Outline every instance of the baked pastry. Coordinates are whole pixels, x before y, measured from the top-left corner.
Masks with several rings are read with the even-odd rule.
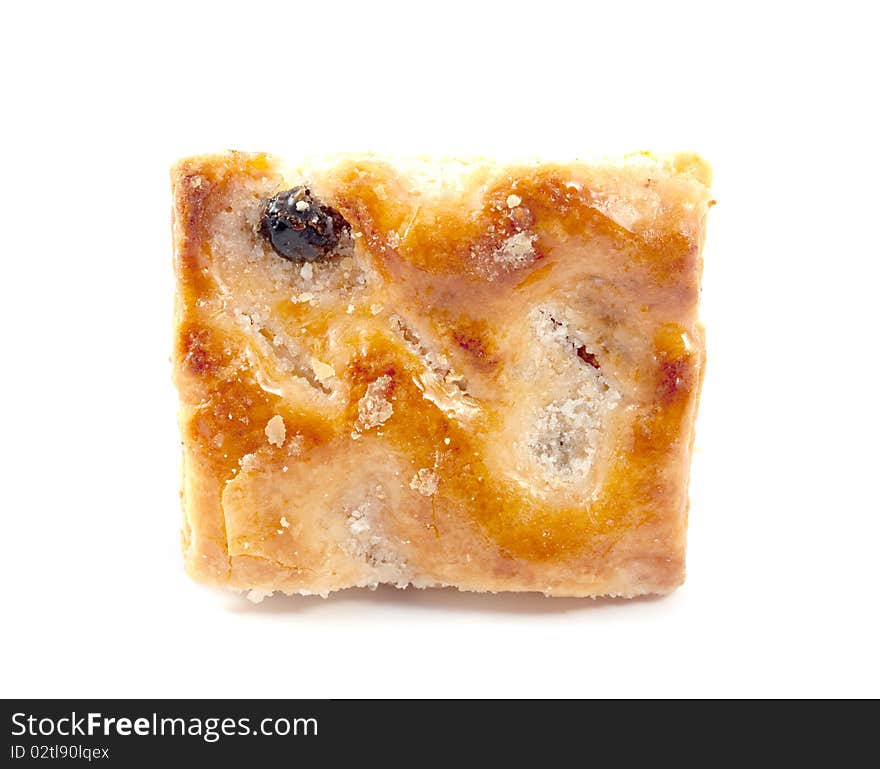
[[[704,362],[704,337],[697,315],[704,222],[710,201],[708,166],[695,155],[632,156],[610,164],[534,164],[500,167],[488,162],[414,162],[400,168],[373,156],[343,156],[293,169],[264,154],[233,153],[184,159],[173,168],[176,325],[173,364],[179,393],[183,454],[183,546],[189,573],[199,580],[248,591],[255,600],[274,591],[317,595],[352,586],[451,586],[474,591],[534,591],[563,596],[629,596],[670,591],[683,581],[690,453]]]

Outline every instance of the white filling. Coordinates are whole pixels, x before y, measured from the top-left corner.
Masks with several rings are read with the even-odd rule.
[[[346,521],[351,535],[342,547],[353,557],[363,560],[377,571],[376,582],[388,582],[403,586],[409,583],[409,577],[406,573],[406,562],[402,555],[396,550],[380,529],[381,513],[380,503],[373,500],[369,500],[349,511]]]
[[[533,241],[535,236],[523,231],[513,235],[503,242],[499,249],[494,253],[494,260],[501,265],[513,268],[520,267],[532,261],[535,256]]]

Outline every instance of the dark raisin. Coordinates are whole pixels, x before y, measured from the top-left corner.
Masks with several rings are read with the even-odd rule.
[[[582,361],[596,369],[599,369],[599,365],[597,357],[594,353],[587,351],[586,347],[582,345],[577,350],[577,355]]]
[[[350,227],[339,212],[315,199],[306,187],[298,186],[269,198],[264,207],[261,222],[261,231],[276,252],[285,259],[298,262],[312,262],[324,258],[337,247],[342,233]]]

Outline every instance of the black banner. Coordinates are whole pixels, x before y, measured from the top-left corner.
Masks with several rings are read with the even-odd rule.
[[[406,766],[447,762],[452,766],[471,765],[477,756],[491,759],[493,767],[503,757],[517,764],[551,765],[565,758],[581,762],[612,761],[627,765],[644,754],[659,762],[702,756],[701,763],[714,763],[716,758],[789,761],[806,750],[812,759],[834,758],[834,765],[863,754],[860,744],[873,731],[866,728],[868,712],[833,725],[824,707],[816,710],[801,703],[781,707],[779,702],[697,705],[693,703],[601,701],[472,701],[188,700],[4,700],[0,766],[40,765],[146,767],[226,766],[243,767],[313,765],[329,768],[356,757],[359,765]]]

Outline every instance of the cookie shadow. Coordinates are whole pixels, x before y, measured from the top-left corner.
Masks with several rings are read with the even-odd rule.
[[[539,593],[482,593],[464,592],[452,587],[420,589],[416,588],[398,589],[385,584],[374,590],[358,588],[336,592],[325,598],[318,596],[288,596],[276,594],[256,604],[247,599],[244,594],[227,595],[226,609],[232,613],[256,615],[289,615],[324,612],[337,614],[341,610],[351,609],[361,612],[376,608],[406,611],[437,612],[462,612],[513,615],[555,615],[589,612],[623,610],[634,605],[659,603],[668,600],[669,596],[642,596],[634,598],[573,598],[547,597]]]

